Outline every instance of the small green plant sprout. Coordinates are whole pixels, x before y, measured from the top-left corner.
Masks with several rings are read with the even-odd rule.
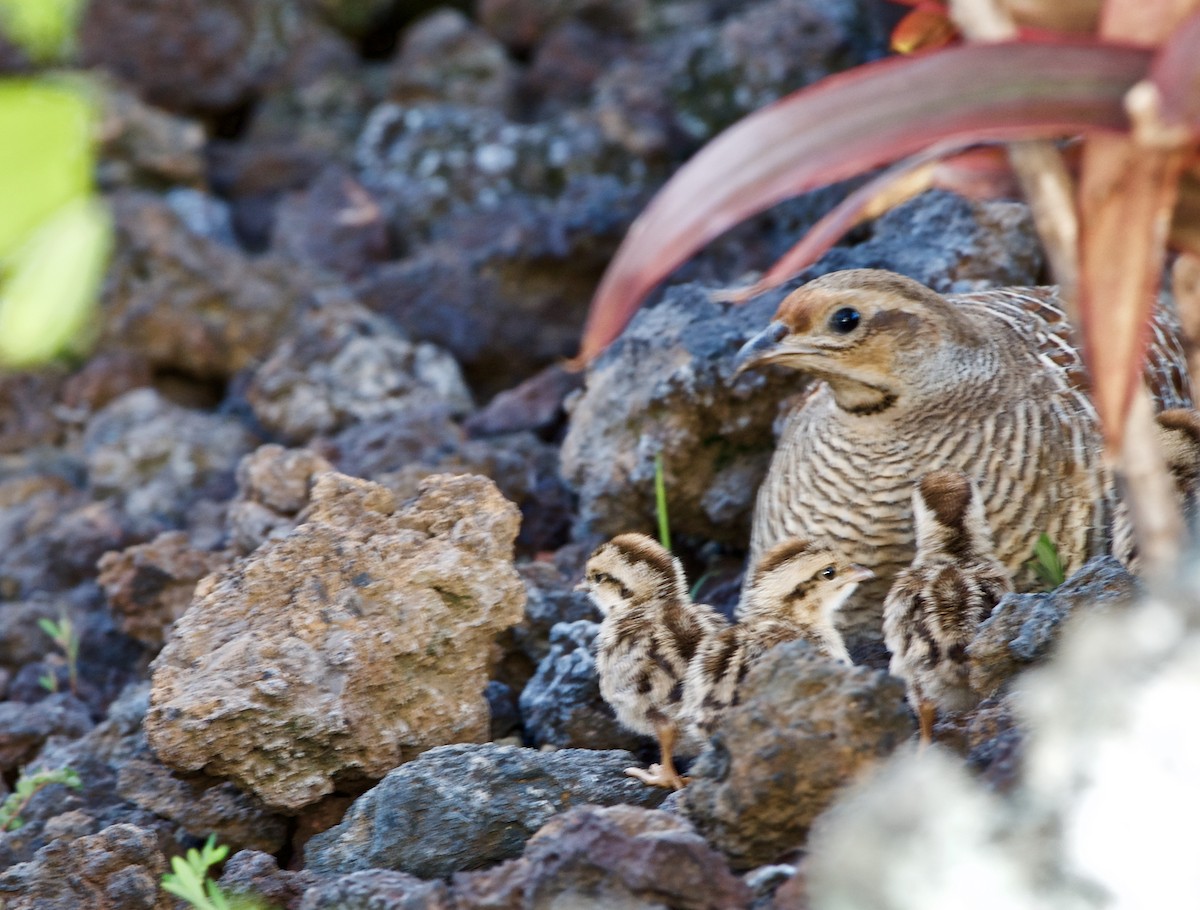
[[[655,477],[654,482],[655,488],[656,512],[660,541],[665,549],[670,551],[671,545],[664,473],[661,453],[655,455]]]
[[[36,793],[48,786],[55,784],[62,784],[76,790],[81,789],[82,783],[78,773],[69,767],[51,770],[43,769],[33,773],[23,772],[14,789],[0,805],[0,832],[16,831],[24,824],[20,816]]]
[[[69,617],[63,616],[58,622],[45,618],[39,620],[38,625],[63,651],[66,657],[70,690],[73,695],[78,695],[78,658],[80,643],[79,636]],[[50,691],[57,691],[57,679],[51,674],[46,674],[39,679],[39,683]]]
[[[164,874],[161,885],[165,891],[182,899],[197,910],[268,910],[267,905],[253,897],[241,895],[226,895],[209,875],[211,868],[224,861],[230,851],[228,845],[216,845],[216,834],[211,834],[200,850],[191,847],[184,857],[177,856],[172,858],[172,872]]]
[[[1056,588],[1065,581],[1065,571],[1057,547],[1049,535],[1043,532],[1036,543],[1034,549],[1034,557],[1029,562],[1043,585],[1049,590]]]

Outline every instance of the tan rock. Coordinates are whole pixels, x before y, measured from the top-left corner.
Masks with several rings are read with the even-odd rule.
[[[525,591],[511,561],[520,514],[484,477],[439,475],[426,480],[415,499],[398,507],[390,491],[372,483],[329,472],[316,480],[306,521],[285,537],[269,542],[204,585],[155,663],[147,736],[158,756],[170,766],[229,778],[275,808],[294,812],[330,793],[338,781],[379,778],[392,768],[439,744],[483,741],[488,735],[488,712],[484,696],[490,646],[497,632],[521,619]]]

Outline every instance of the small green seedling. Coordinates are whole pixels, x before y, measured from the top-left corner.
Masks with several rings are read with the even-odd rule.
[[[44,769],[31,774],[23,772],[14,789],[0,805],[0,832],[14,831],[20,828],[24,823],[20,816],[36,793],[53,784],[62,784],[76,790],[81,789],[82,783],[78,773],[68,767],[50,770]]]
[[[660,541],[665,549],[670,550],[671,545],[664,474],[661,454],[656,454],[655,459],[655,486],[656,512]]]
[[[1042,532],[1034,548],[1034,558],[1029,561],[1042,584],[1049,590],[1056,588],[1065,581],[1065,571],[1057,547],[1048,534]]]
[[[198,910],[271,910],[270,906],[253,896],[241,895],[226,895],[209,875],[211,868],[224,861],[229,852],[228,845],[216,845],[216,834],[211,834],[200,850],[191,847],[184,857],[176,856],[171,859],[172,872],[164,874],[161,884],[164,890],[180,898]]]
[[[67,664],[70,690],[72,694],[78,695],[78,660],[80,639],[69,617],[63,616],[58,622],[45,618],[39,620],[38,625],[65,653]],[[46,674],[39,678],[39,683],[51,692],[58,691],[57,678],[52,674]]]

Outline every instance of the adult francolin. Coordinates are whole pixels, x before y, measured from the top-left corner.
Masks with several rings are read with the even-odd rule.
[[[776,542],[792,536],[827,540],[849,559],[876,572],[844,605],[842,629],[853,655],[879,655],[881,604],[897,573],[913,560],[915,541],[910,495],[914,479],[939,468],[964,472],[978,484],[997,555],[1023,590],[1036,584],[1025,565],[1040,534],[1053,538],[1069,572],[1110,546],[1115,499],[1112,478],[1103,463],[1096,414],[1088,395],[1088,380],[1059,300],[1050,288],[1010,288],[946,297],[908,278],[877,269],[831,273],[801,287],[783,300],[772,323],[742,348],[738,369],[780,363],[822,380],[788,417],[757,501],[751,540],[751,565]],[[1191,391],[1176,324],[1161,310],[1154,322],[1145,376],[1160,408],[1191,406]]]
[[[588,592],[604,616],[597,641],[597,666],[601,692],[621,723],[633,731],[657,737],[661,751],[661,761],[646,770],[631,767],[626,773],[654,786],[679,789],[686,783],[675,768],[672,753],[683,731],[681,723],[684,686],[688,666],[705,638],[728,626],[724,618],[711,607],[691,602],[682,566],[662,545],[643,534],[623,534],[598,547],[586,562],[585,577],[578,587]]]
[[[995,556],[992,539],[977,486],[961,472],[938,470],[923,476],[911,496],[916,528],[916,556],[911,566],[899,572],[883,606],[883,637],[891,654],[890,673],[906,681],[909,702],[918,718],[922,743],[930,742],[937,710],[959,713],[973,708],[980,698],[968,683],[967,649],[979,626],[1005,594],[1014,590],[1010,572]]]
[[[750,667],[770,648],[785,641],[804,639],[825,656],[847,664],[851,661],[834,621],[839,607],[861,582],[871,577],[871,572],[853,564],[829,547],[791,537],[777,544],[759,560],[739,607],[740,622],[705,639],[690,666],[685,687],[684,715],[702,737],[711,734],[724,710],[738,701],[738,689]]]

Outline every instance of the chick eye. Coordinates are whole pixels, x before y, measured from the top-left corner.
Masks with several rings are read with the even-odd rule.
[[[820,571],[820,577],[826,580],[830,580],[836,577],[837,572],[834,566],[830,565]]]
[[[833,312],[828,321],[829,328],[833,331],[840,334],[850,334],[858,325],[861,318],[859,311],[851,307],[843,307]]]

